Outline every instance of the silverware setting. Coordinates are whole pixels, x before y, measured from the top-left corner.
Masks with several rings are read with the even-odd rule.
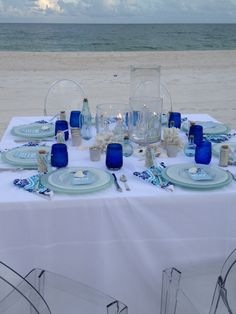
[[[127,179],[125,175],[123,175],[125,174],[121,175],[119,179],[120,179],[121,182],[123,182],[125,187],[126,191],[130,191],[131,190],[127,183]]]
[[[119,184],[116,176],[113,172],[112,175],[114,178],[114,183],[116,187],[116,190],[120,192],[122,192],[122,189]]]

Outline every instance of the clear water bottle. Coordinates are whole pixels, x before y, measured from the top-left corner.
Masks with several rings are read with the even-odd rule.
[[[91,115],[87,98],[86,97],[83,101],[83,105],[82,110],[80,116],[81,133],[81,137],[85,140],[87,140],[91,139],[92,135],[92,115]]]
[[[123,150],[123,156],[128,157],[132,155],[133,153],[133,147],[129,139],[128,135],[125,135],[124,138],[122,146]]]
[[[189,157],[193,157],[195,156],[196,144],[194,142],[194,136],[192,135],[190,135],[188,139],[188,143],[185,145],[184,150],[185,155]]]

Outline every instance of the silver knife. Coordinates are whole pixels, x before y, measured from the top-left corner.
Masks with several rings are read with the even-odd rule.
[[[119,184],[116,176],[113,172],[112,175],[114,178],[114,183],[116,187],[116,190],[120,192],[122,192],[122,189]]]

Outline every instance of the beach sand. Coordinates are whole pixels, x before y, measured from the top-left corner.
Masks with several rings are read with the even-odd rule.
[[[98,103],[109,102],[128,103],[129,93],[130,65],[154,66],[161,65],[161,82],[167,86],[171,94],[173,103],[173,110],[183,113],[206,113],[236,129],[236,51],[184,51],[182,52],[62,52],[42,52],[38,53],[26,52],[0,52],[0,106],[1,110],[0,121],[0,136],[2,134],[12,116],[37,115],[43,115],[44,98],[51,83],[56,80],[65,78],[75,80],[81,83],[88,97],[93,114],[95,114],[95,108]],[[169,112],[170,104],[165,94],[164,112]]]

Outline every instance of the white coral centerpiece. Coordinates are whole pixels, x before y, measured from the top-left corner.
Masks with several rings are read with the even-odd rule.
[[[162,146],[167,150],[167,154],[169,157],[173,157],[176,156],[177,152],[183,148],[183,143],[180,137],[179,136],[179,129],[174,127],[170,128],[164,128],[163,131],[163,137]]]
[[[179,136],[179,129],[174,127],[170,128],[164,128],[163,131],[163,140],[162,142],[163,146],[170,145],[174,145],[178,147],[180,150],[183,146],[183,143],[180,137]]]

